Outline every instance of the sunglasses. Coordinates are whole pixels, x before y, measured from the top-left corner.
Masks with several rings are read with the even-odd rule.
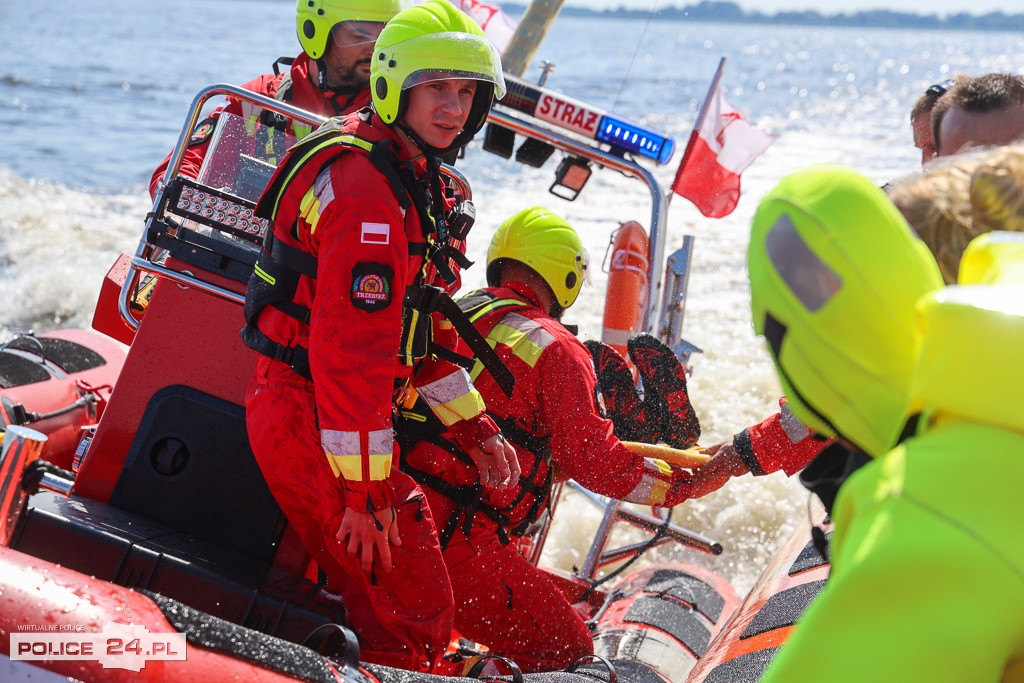
[[[955,85],[955,81],[952,79],[948,79],[943,82],[931,85],[925,92],[926,95],[938,97],[944,94]]]

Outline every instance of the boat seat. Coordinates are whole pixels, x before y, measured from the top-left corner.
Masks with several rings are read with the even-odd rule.
[[[73,493],[141,514],[157,522],[261,559],[272,559],[285,525],[284,517],[268,489],[250,449],[245,423],[244,395],[255,368],[256,353],[242,344],[239,334],[244,322],[241,304],[160,277],[135,334],[116,385],[76,476]],[[203,280],[242,295],[246,286],[236,278],[201,270],[193,263],[185,263],[172,256],[164,264],[171,269],[191,272]]]

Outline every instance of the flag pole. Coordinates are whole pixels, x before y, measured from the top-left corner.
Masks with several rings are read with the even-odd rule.
[[[722,56],[704,101],[699,111],[678,168],[670,188],[675,187],[684,168],[690,157],[700,131],[702,127],[711,101],[720,83],[727,57]],[[675,192],[670,190],[666,203],[670,203]]]

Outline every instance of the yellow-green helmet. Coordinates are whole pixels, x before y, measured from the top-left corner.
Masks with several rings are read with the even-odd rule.
[[[445,0],[429,0],[401,12],[390,21],[377,39],[370,67],[371,96],[375,110],[385,123],[393,124],[401,117],[408,103],[407,89],[424,82],[447,79],[476,79],[478,83],[467,125],[446,151],[462,147],[484,126],[493,97],[501,98],[505,91],[500,55],[474,20]]]
[[[565,309],[574,303],[587,276],[589,257],[577,233],[565,219],[544,207],[530,207],[522,210],[504,221],[493,236],[487,254],[487,281],[490,286],[498,286],[502,261],[514,260],[529,266],[545,281],[552,291],[558,304]]]
[[[958,284],[990,284],[994,283],[1024,285],[1024,234],[1018,232],[996,231],[989,233],[985,233],[973,239],[965,249],[959,268]]]
[[[919,343],[914,306],[921,296],[943,286],[935,259],[912,231],[882,190],[861,175],[842,167],[821,165],[788,175],[762,200],[754,218],[748,254],[754,331],[764,335],[794,415],[821,434],[844,437],[871,456],[881,455],[894,445],[903,422],[908,385]]]
[[[297,0],[296,11],[297,35],[303,49],[310,58],[316,60],[324,56],[328,39],[335,25],[347,21],[370,22],[384,24],[403,9],[403,0]]]

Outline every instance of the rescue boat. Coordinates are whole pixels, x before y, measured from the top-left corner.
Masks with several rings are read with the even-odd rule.
[[[449,679],[363,663],[341,597],[317,581],[317,570],[269,492],[248,446],[243,394],[254,371],[255,354],[240,342],[245,289],[266,226],[252,211],[274,165],[247,154],[237,135],[249,135],[245,122],[223,115],[199,179],[176,175],[191,130],[210,99],[228,94],[316,126],[320,119],[234,86],[218,85],[201,90],[190,109],[135,255],[122,254],[105,277],[90,331],[72,330],[16,339],[0,349],[2,451],[0,465],[0,680],[209,680],[442,681]],[[573,573],[551,569],[549,575],[592,626],[596,653],[559,672],[526,675],[453,634],[452,669],[470,676],[532,681],[682,683],[740,603],[727,581],[700,566],[675,562],[628,569],[650,547],[674,542],[708,553],[721,553],[721,545],[655,515],[579,490],[605,514],[583,568]],[[652,193],[652,244],[662,243],[664,198],[649,172],[615,144],[587,141],[523,113],[496,107],[491,124],[577,158],[645,180]],[[647,541],[622,548],[608,547],[612,529],[623,524],[651,533]],[[538,564],[551,515],[518,548]],[[454,168],[446,167],[452,191],[468,194],[468,187]]]
[[[123,348],[105,336],[86,330],[65,329],[39,335],[29,334],[21,335],[0,346],[0,431],[10,425],[28,426],[48,437],[43,458],[61,468],[70,469],[75,451],[85,431],[98,422],[115,383],[125,356]]]

